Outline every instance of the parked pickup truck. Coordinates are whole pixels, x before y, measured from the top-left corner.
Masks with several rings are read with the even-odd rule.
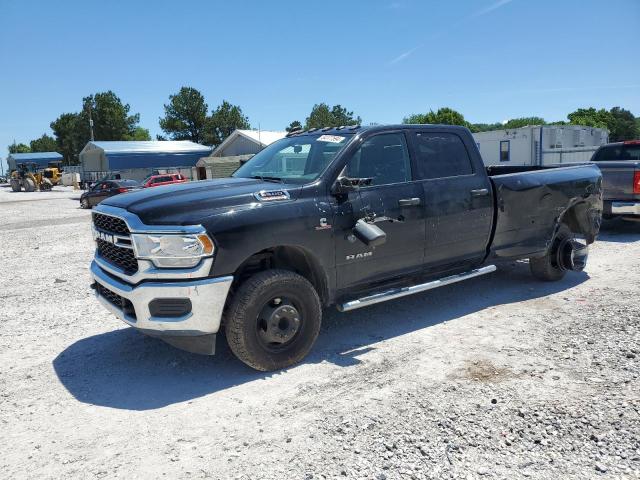
[[[295,132],[263,149],[229,178],[146,189],[103,200],[93,212],[93,225],[97,247],[91,269],[95,293],[105,307],[129,325],[180,348],[199,353],[214,354],[216,334],[223,328],[232,352],[255,370],[277,370],[304,359],[319,333],[323,308],[333,305],[344,312],[493,272],[499,262],[528,259],[534,276],[547,281],[559,280],[569,271],[585,268],[588,245],[596,239],[602,216],[601,172],[595,164],[560,168],[525,167],[485,167],[470,132],[463,127],[428,125],[387,126],[326,128]]]
[[[625,217],[635,219],[640,219],[640,140],[635,140],[608,144],[601,147],[594,153],[591,161],[598,165],[603,175],[604,214],[605,218],[618,217]]]

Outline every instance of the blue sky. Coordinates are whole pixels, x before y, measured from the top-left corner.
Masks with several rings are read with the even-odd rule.
[[[406,115],[449,106],[461,111],[470,122],[493,122],[532,114],[550,120],[564,119],[567,113],[581,106],[609,107],[620,105],[640,116],[640,64],[638,60],[640,0],[446,0],[328,1],[319,2],[251,1],[61,1],[0,0],[0,158],[7,155],[6,146],[13,141],[26,142],[50,131],[48,124],[63,112],[79,111],[82,97],[98,91],[113,90],[141,116],[141,124],[154,134],[161,133],[157,122],[170,95],[186,84],[202,91],[211,109],[225,99],[240,105],[254,127],[283,130],[294,119],[303,121],[315,102],[340,103],[362,116],[363,122],[397,123]]]

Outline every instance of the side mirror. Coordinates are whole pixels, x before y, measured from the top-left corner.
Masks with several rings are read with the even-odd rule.
[[[340,177],[334,184],[331,191],[335,195],[345,195],[351,192],[356,190],[362,186],[366,186],[371,184],[373,178],[360,178]]]
[[[357,220],[357,222],[353,230],[354,234],[357,238],[368,246],[376,247],[385,243],[386,241],[386,233],[376,225],[371,223],[367,223],[364,219]]]

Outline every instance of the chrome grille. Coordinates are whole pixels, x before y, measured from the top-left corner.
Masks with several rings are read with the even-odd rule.
[[[106,232],[124,235],[129,235],[130,232],[125,221],[120,218],[93,212],[93,220],[94,226],[98,229]]]
[[[120,247],[99,238],[96,239],[98,252],[102,258],[123,270],[128,275],[134,275],[138,270],[138,263],[135,257],[133,249]]]

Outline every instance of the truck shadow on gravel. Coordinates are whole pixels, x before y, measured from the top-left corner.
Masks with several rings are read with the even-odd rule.
[[[612,219],[603,222],[598,238],[599,241],[619,243],[630,243],[640,241],[640,221],[634,221],[619,219]]]
[[[150,410],[197,398],[252,381],[287,374],[287,372],[257,372],[245,366],[232,355],[223,338],[219,338],[215,357],[200,356],[178,350],[159,340],[147,337],[129,327],[83,339],[69,346],[54,359],[53,366],[62,384],[79,402],[127,410]],[[528,264],[516,263],[500,268],[497,273],[409,297],[342,314],[332,309],[326,310],[322,329],[315,347],[304,363],[330,362],[346,368],[360,363],[358,356],[376,348],[375,343],[480,311],[488,307],[539,298],[577,286],[589,278],[586,273],[570,273],[562,281],[554,283],[539,282],[530,277]]]

